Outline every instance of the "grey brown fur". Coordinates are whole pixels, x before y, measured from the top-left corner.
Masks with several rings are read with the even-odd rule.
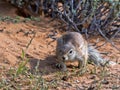
[[[94,61],[93,62],[97,65],[101,65],[105,63],[104,59],[101,56],[98,51],[99,50],[97,50],[92,46],[87,44],[87,42],[82,36],[82,35],[76,32],[68,32],[64,34],[59,38],[58,38],[57,42],[56,51],[57,60],[59,61],[59,65],[61,66],[63,71],[66,71],[67,69],[65,63],[67,61],[73,61],[77,60],[79,62],[78,67],[80,68],[82,68],[80,67],[85,68],[88,60]]]
[[[88,55],[88,51],[87,47],[88,49],[87,43],[82,36],[82,35],[76,32],[68,32],[66,33],[57,40],[56,53],[57,58],[59,61],[62,67],[63,71],[67,71],[65,70],[67,69],[65,63],[63,62],[69,61],[73,61],[77,60],[79,62],[78,66],[79,68],[81,67],[85,67],[87,63]]]

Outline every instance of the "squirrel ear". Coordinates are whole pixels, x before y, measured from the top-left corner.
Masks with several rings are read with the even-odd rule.
[[[57,38],[57,46],[60,47],[63,45],[63,39],[61,38]]]

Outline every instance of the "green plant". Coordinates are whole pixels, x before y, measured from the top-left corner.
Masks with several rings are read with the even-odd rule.
[[[22,50],[22,56],[21,56],[23,61],[20,63],[18,68],[16,72],[17,77],[18,75],[23,73],[24,71],[25,73],[26,68],[26,64],[30,61],[28,60],[30,59],[26,58],[24,50]]]
[[[99,76],[100,79],[97,86],[97,90],[100,90],[102,87],[102,83],[107,75],[107,69],[106,68],[107,64],[106,66],[107,62],[103,67],[100,68],[100,72],[98,76]]]
[[[22,48],[22,56],[21,54],[22,61],[19,65],[18,69],[17,69],[16,73],[17,77],[18,75],[23,73],[27,68],[26,69],[26,65],[29,61],[30,60],[26,57],[26,53]],[[36,34],[35,32],[33,36],[34,37],[32,37],[26,47],[26,51],[27,50],[32,42],[32,41],[34,38]]]

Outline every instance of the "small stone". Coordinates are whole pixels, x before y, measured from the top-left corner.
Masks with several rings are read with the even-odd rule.
[[[91,79],[95,79],[97,77],[94,75],[89,78]]]
[[[67,83],[66,87],[67,86],[68,87],[73,85],[71,83]]]
[[[62,79],[62,80],[67,81],[68,79],[68,77],[67,76],[63,76]]]
[[[3,32],[5,30],[1,29],[0,28],[0,32]]]
[[[78,83],[81,81],[77,80],[75,81]]]
[[[94,87],[96,86],[92,85],[86,90],[94,90],[96,88]]]
[[[102,84],[109,84],[109,81],[105,80],[104,81],[103,79]]]

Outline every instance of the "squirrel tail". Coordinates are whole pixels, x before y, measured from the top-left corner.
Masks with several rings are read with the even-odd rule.
[[[101,56],[99,51],[92,46],[90,45],[88,45],[88,51],[89,59],[87,59],[91,61],[89,62],[93,62],[95,65],[100,66],[105,66],[106,64],[112,66],[116,65],[118,63],[115,62],[103,59],[102,56]]]

